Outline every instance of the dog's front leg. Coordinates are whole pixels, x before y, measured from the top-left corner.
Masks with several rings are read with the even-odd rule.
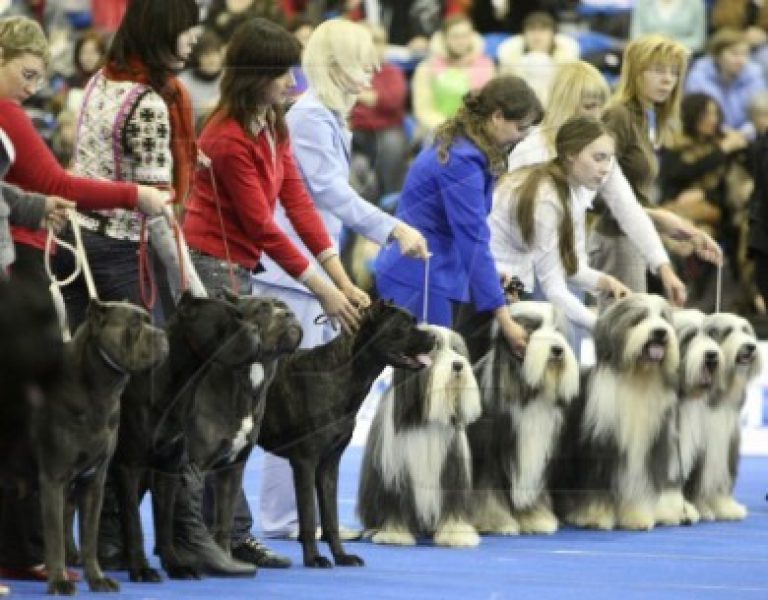
[[[316,522],[314,484],[314,474],[317,468],[316,463],[303,460],[296,460],[290,459],[293,474],[299,524],[299,530],[298,539],[302,545],[303,551],[303,562],[306,567],[323,568],[333,567],[331,561],[319,553],[316,538]]]
[[[64,503],[65,487],[63,482],[49,477],[41,471],[40,476],[40,495],[43,530],[45,534],[44,543],[45,562],[48,570],[48,593],[58,595],[72,595],[76,593],[76,585],[67,579],[65,568],[64,528]]]
[[[338,451],[320,463],[316,473],[316,484],[323,536],[330,548],[337,566],[364,566],[364,561],[358,556],[346,553],[340,541],[338,522],[338,509],[337,500],[339,463],[342,451]]]
[[[98,469],[93,479],[87,485],[83,491],[80,501],[80,536],[85,577],[91,591],[96,592],[117,592],[120,588],[118,582],[105,576],[100,567],[97,555],[99,524],[103,499],[107,467],[106,460]]]
[[[124,535],[124,544],[128,553],[129,577],[132,582],[141,582],[156,583],[161,581],[161,577],[157,570],[150,567],[144,549],[144,539],[140,516],[140,492],[142,485],[142,477],[145,473],[145,469],[141,467],[123,466],[116,466],[114,470],[116,484],[119,491],[118,498],[122,528]]]

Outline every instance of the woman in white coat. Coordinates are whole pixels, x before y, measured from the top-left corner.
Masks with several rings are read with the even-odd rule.
[[[286,117],[295,159],[307,188],[323,219],[328,232],[337,245],[344,226],[380,245],[397,241],[406,255],[425,258],[427,254],[426,242],[418,231],[382,211],[359,196],[349,184],[349,168],[351,133],[347,126],[347,117],[359,93],[369,85],[374,69],[378,68],[378,58],[370,31],[363,26],[341,19],[324,21],[313,33],[303,51],[302,66],[310,87],[290,109]],[[314,319],[323,312],[318,302],[272,261],[267,258],[261,261],[265,271],[254,276],[253,294],[281,298],[287,303],[301,321],[304,333],[301,348],[310,348],[330,341],[339,333],[327,324],[317,324]],[[265,536],[293,536],[298,528],[291,468],[286,460],[266,454],[261,490],[261,525]],[[277,222],[300,249],[304,247],[278,208]],[[360,303],[367,304],[369,300],[361,294]]]

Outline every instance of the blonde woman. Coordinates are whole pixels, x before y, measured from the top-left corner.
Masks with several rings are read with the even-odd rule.
[[[683,303],[685,296],[685,287],[676,275],[654,225],[661,231],[675,237],[693,240],[701,257],[714,262],[721,261],[721,252],[716,242],[703,232],[666,210],[641,206],[636,200],[635,193],[615,160],[614,165],[598,190],[590,194],[586,199],[590,207],[597,192],[601,195],[608,209],[626,234],[633,248],[637,248],[648,267],[659,276],[666,293],[675,303]],[[551,90],[549,107],[540,126],[516,147],[510,155],[509,166],[510,171],[547,161],[556,155],[554,139],[559,127],[570,117],[580,115],[597,117],[601,115],[610,97],[608,85],[598,70],[586,62],[580,61],[560,67]]]
[[[295,160],[305,185],[333,241],[337,247],[343,226],[381,246],[396,240],[403,254],[424,259],[427,254],[426,240],[418,231],[377,208],[358,195],[349,183],[349,167],[351,134],[347,125],[347,118],[360,92],[370,86],[371,75],[379,67],[377,54],[369,28],[345,20],[333,19],[324,22],[312,33],[303,52],[302,65],[309,87],[285,115]],[[253,290],[255,294],[280,298],[286,302],[302,322],[303,334],[301,347],[308,348],[329,342],[338,334],[329,324],[316,324],[315,319],[322,311],[318,302],[281,268],[267,257],[261,261],[264,271],[253,276]],[[261,505],[262,529],[266,535],[293,535],[297,530],[297,518],[291,470],[287,461],[267,454],[262,482]],[[276,221],[308,258],[313,258],[279,210]],[[357,300],[362,306],[370,303],[366,294],[361,291]]]

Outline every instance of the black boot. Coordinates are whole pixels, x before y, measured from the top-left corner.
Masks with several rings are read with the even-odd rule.
[[[244,540],[232,548],[232,556],[238,560],[250,563],[262,568],[287,568],[291,566],[291,560],[287,557],[278,554],[267,547],[260,541],[253,536],[249,536]]]
[[[179,558],[187,564],[195,564],[204,574],[223,576],[254,576],[257,570],[255,566],[232,558],[216,544],[203,521],[202,514],[203,476],[195,466],[190,465],[184,468],[182,475],[182,483],[178,492],[174,514],[174,547]]]

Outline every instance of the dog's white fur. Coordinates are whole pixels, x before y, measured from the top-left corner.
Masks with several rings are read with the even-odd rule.
[[[507,535],[522,533],[554,533],[558,527],[558,522],[550,507],[549,497],[546,493],[546,472],[556,446],[563,423],[563,410],[556,405],[558,401],[568,403],[579,393],[579,371],[576,359],[565,338],[555,327],[563,323],[560,311],[547,302],[518,302],[510,306],[511,317],[519,319],[534,316],[542,320],[540,327],[531,333],[520,373],[523,381],[533,392],[530,398],[503,398],[504,407],[492,407],[494,386],[491,375],[496,349],[487,359],[481,378],[484,409],[490,419],[498,409],[509,411],[516,440],[513,456],[498,458],[512,462],[504,471],[510,474],[511,481],[497,481],[494,485],[510,496],[505,502],[495,490],[476,490],[476,501],[473,519],[480,532]],[[562,360],[554,364],[552,352],[555,347],[562,349]]]
[[[566,518],[577,526],[605,529],[617,527],[634,530],[651,530],[655,523],[654,512],[658,499],[648,472],[647,461],[653,443],[676,401],[675,391],[668,383],[674,381],[679,362],[679,351],[673,328],[661,312],[669,305],[661,297],[636,293],[633,298],[642,302],[650,315],[623,332],[624,336],[618,370],[611,364],[597,363],[586,385],[586,399],[581,432],[585,439],[614,441],[624,459],[616,474],[616,506],[611,506],[597,498],[577,503],[577,508]],[[656,354],[658,362],[648,361],[646,356],[653,331],[658,329],[665,330],[668,341],[661,357],[659,348],[650,350]],[[602,343],[598,337],[596,344]]]
[[[427,377],[420,375],[424,380],[421,400],[425,406],[425,420],[417,427],[396,430],[393,415],[395,403],[399,401],[397,390],[388,390],[381,401],[373,427],[380,427],[375,447],[367,449],[380,470],[383,486],[402,494],[412,494],[417,519],[424,530],[433,533],[435,543],[444,546],[469,547],[479,544],[479,538],[474,528],[467,520],[457,517],[445,517],[441,479],[452,444],[458,444],[459,463],[452,468],[464,470],[467,482],[471,482],[471,457],[464,427],[480,415],[480,399],[478,387],[467,357],[451,348],[451,336],[458,335],[443,327],[428,326],[437,339]],[[405,524],[391,520],[373,533],[372,540],[376,543],[404,545],[414,545],[417,532],[410,531]],[[462,365],[458,371],[453,365]]]

